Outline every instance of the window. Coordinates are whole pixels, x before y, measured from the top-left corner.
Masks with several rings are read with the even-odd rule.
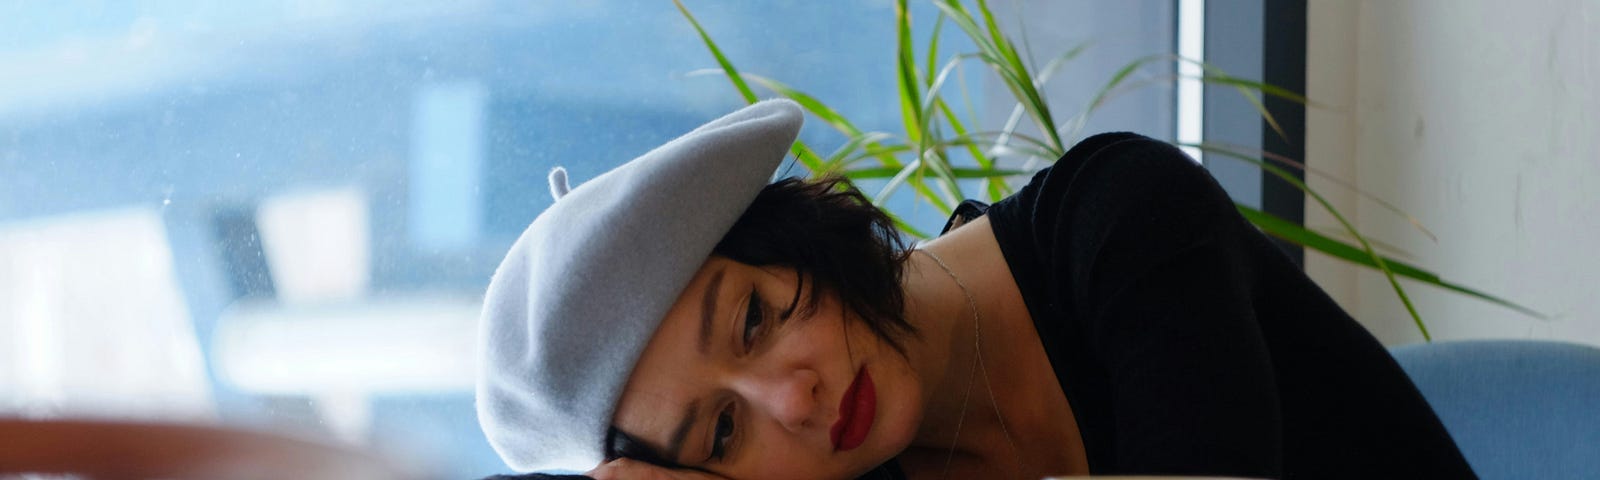
[[[380,2],[369,0],[250,2],[14,2],[0,8],[0,339],[0,408],[7,412],[197,418],[316,431],[383,448],[434,455],[455,478],[505,471],[478,431],[471,403],[471,344],[478,299],[510,242],[550,203],[544,174],[560,164],[580,183],[742,104],[719,73],[695,73],[716,65],[672,3],[613,0],[586,2]],[[859,0],[819,6],[812,2],[685,2],[740,68],[801,87],[870,130],[897,131],[892,0]],[[1059,111],[1077,114],[1113,70],[1140,56],[1175,52],[1179,3],[1172,0],[1048,2],[992,2],[1006,29],[1028,44],[1038,65],[1086,41],[1091,47],[1050,81],[1045,94]],[[1090,118],[1080,134],[1129,129],[1167,140],[1175,138],[1177,100],[1170,67],[1141,72],[1152,84],[1120,96]],[[972,108],[1000,129],[1014,105],[1003,88],[981,83],[987,72],[971,61],[964,72]],[[936,231],[944,216],[899,194],[890,203],[924,231]],[[938,13],[932,4],[913,0],[914,33],[923,46]],[[813,121],[801,138],[825,149],[841,144],[841,137]],[[973,51],[952,25],[945,24],[941,52]]]
[[[1181,0],[1203,4],[1205,61],[1237,77],[1254,79],[1295,92],[1305,92],[1306,1],[1302,0]],[[1258,111],[1231,86],[1215,84],[1204,87],[1204,141],[1241,146],[1246,150],[1262,150],[1293,159],[1304,159],[1305,113],[1302,105],[1274,97],[1265,97],[1261,100],[1283,130],[1281,135],[1263,120]],[[1304,193],[1289,183],[1264,172],[1257,166],[1207,155],[1207,166],[1235,200],[1296,223],[1304,222]],[[1303,264],[1303,249],[1297,245],[1273,239],[1298,264]]]

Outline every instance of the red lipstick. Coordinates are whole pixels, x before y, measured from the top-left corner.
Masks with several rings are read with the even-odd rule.
[[[831,428],[830,433],[835,451],[845,451],[853,449],[862,444],[870,430],[875,418],[876,408],[876,398],[875,387],[864,365],[859,370],[857,375],[844,394],[839,407],[840,416]]]

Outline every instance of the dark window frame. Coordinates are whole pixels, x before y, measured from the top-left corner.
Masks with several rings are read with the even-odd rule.
[[[1306,0],[1207,0],[1205,7],[1205,61],[1235,76],[1261,81],[1294,92],[1305,92],[1307,7]],[[1298,160],[1305,158],[1305,106],[1292,101],[1263,95],[1262,103],[1283,130],[1281,135],[1228,85],[1205,85],[1204,90],[1204,140],[1260,150]],[[1304,226],[1305,194],[1292,184],[1255,166],[1208,154],[1204,163],[1236,200],[1299,225]],[[1299,266],[1304,267],[1304,248],[1274,237],[1275,242]],[[1299,180],[1304,180],[1304,173],[1297,168],[1284,168]]]

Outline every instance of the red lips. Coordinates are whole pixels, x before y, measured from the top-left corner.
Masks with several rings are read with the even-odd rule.
[[[864,441],[874,421],[876,410],[876,394],[874,385],[864,365],[844,394],[839,407],[840,417],[831,428],[830,435],[836,451],[847,451],[860,446]]]

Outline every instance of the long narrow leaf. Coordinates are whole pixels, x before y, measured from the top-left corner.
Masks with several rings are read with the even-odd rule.
[[[1090,46],[1090,42],[1083,42],[1064,52],[1051,60],[1036,74],[1035,81],[1036,85],[1042,86],[1048,82],[1061,67],[1078,56]]]
[[[1241,95],[1262,117],[1277,134],[1286,142],[1293,142],[1275,118],[1256,95],[1251,90],[1257,91],[1270,96],[1274,96],[1305,105],[1315,105],[1304,97],[1286,89],[1261,82],[1252,81],[1230,76],[1214,65],[1180,56],[1177,61],[1193,63],[1202,68],[1205,73],[1200,80],[1204,83],[1228,85],[1234,86]]]
[[[848,135],[861,133],[848,119],[826,104],[813,96],[774,79],[746,72],[740,72],[739,75],[799,104],[807,111],[839,131]],[[689,72],[686,76],[696,76],[713,72],[709,70],[703,69]]]
[[[991,40],[986,36],[984,32],[977,24],[973,16],[965,10],[959,1],[953,2],[946,0],[934,0],[933,4],[938,8],[971,39],[982,55],[999,59],[1000,54]]]
[[[901,105],[903,122],[910,143],[917,144],[922,140],[922,114],[918,108],[921,95],[917,77],[911,40],[909,11],[905,0],[897,0],[896,5],[897,68],[898,92]]]
[[[1028,135],[1002,131],[981,131],[970,133],[961,138],[969,138],[973,139],[995,137],[994,143],[996,147],[1003,147],[1016,148],[1007,144],[1011,142],[1002,143],[1001,138],[1014,142],[1021,142],[1026,144],[1043,156],[1048,156],[1053,160],[1065,152],[1056,152],[1052,146],[1041,140]]]
[[[881,207],[885,201],[886,202],[890,195],[902,185],[906,184],[911,175],[920,170],[919,162],[912,162],[903,167],[898,174],[891,178],[887,184],[881,188],[873,198],[873,204]],[[950,211],[951,207],[937,196],[925,197],[929,202],[942,211]]]
[[[940,182],[939,186],[945,192],[948,202],[953,205],[960,202],[964,195],[956,179],[951,172],[952,166],[944,149],[937,146],[941,141],[941,130],[936,123],[939,117],[931,115],[925,115],[926,121],[931,123],[923,125],[923,129],[926,133],[919,146],[919,158],[926,160],[923,164],[929,168]],[[924,177],[918,177],[915,181],[924,181]]]
[[[1233,150],[1244,155],[1265,158],[1316,176],[1348,190],[1404,219],[1432,242],[1437,243],[1438,237],[1417,218],[1399,207],[1381,198],[1371,194],[1350,183],[1336,176],[1317,169],[1311,168],[1307,165],[1284,156],[1263,150],[1220,142],[1204,142],[1210,145]]]
[[[1228,75],[1222,72],[1215,67],[1201,62],[1196,63],[1202,63],[1202,67],[1212,69],[1197,79],[1208,83],[1241,87],[1258,91],[1266,95],[1280,98],[1304,105],[1322,108],[1322,104],[1310,100],[1304,96],[1284,88],[1262,82],[1245,79]],[[1187,61],[1193,60],[1183,59]]]
[[[938,57],[938,50],[942,28],[946,18],[941,11],[935,22],[930,38],[928,50],[926,54],[926,72],[934,72]]]
[[[791,146],[790,150],[807,170],[813,173],[825,171],[825,167],[821,161],[821,157],[814,152],[809,146],[802,141],[796,140]]]
[[[1053,145],[1064,148],[1062,141],[1050,127],[1055,125],[1052,114],[1029,69],[1024,63],[1014,47],[1000,29],[986,0],[978,0],[977,5],[995,45],[1002,55],[1005,64],[1011,74],[1005,77],[1015,79],[1015,88],[1023,92],[1022,98],[1026,98],[1041,130],[1048,132],[1046,139],[1051,141]]]
[[[1045,68],[1038,73],[1034,81],[1036,85],[1041,87],[1049,81],[1062,65],[1081,54],[1090,44],[1086,42],[1078,45],[1059,55],[1046,64]],[[1001,130],[1002,134],[996,142],[1000,144],[1008,144],[1010,136],[1014,134],[1021,116],[1026,109],[1020,101],[1015,104],[1013,109]],[[1026,164],[1031,169],[1037,160],[1058,158],[1065,151],[1059,148],[1048,148],[1052,153],[1034,157]],[[1003,196],[991,188],[991,201],[997,201]],[[1063,130],[1056,127],[1055,132],[1059,136]],[[1067,137],[1075,140],[1076,134],[1075,132]],[[1069,142],[1063,141],[1062,146]]]
[[[958,67],[964,59],[974,58],[973,54],[954,55],[943,67],[930,85],[922,106],[924,111],[936,110],[951,127],[958,138],[967,136],[966,127],[943,100],[940,91],[950,72]],[[983,189],[989,193],[990,201],[997,201],[1010,193],[1010,187],[1002,182],[991,182],[986,179],[983,183]],[[966,143],[968,153],[980,167],[991,168],[992,162],[976,143]],[[939,148],[946,145],[935,141],[932,148]],[[959,189],[955,195],[960,196]]]
[[[951,174],[957,178],[966,179],[992,178],[1027,175],[1033,172],[1018,170],[971,168],[957,167],[951,169]],[[901,170],[882,167],[874,167],[870,168],[856,169],[841,172],[845,177],[852,179],[875,179],[892,177],[898,174]]]
[[[992,21],[992,15],[983,1],[979,2],[980,11],[984,14],[987,24],[982,28],[960,3],[947,0],[933,0],[935,4],[980,48],[980,56],[1000,78],[1003,84],[1024,107],[1029,116],[1054,146],[1064,151],[1059,137],[1053,129],[1054,123],[1049,110],[1034,84],[1033,79],[1005,38]]]
[[[824,168],[829,172],[839,171],[846,166],[846,160],[855,152],[862,149],[863,145],[869,143],[875,143],[888,138],[888,134],[880,132],[874,132],[856,136],[849,139],[846,144],[827,156],[824,160]]]
[[[1057,126],[1057,130],[1075,137],[1092,113],[1118,94],[1133,89],[1125,87],[1124,83],[1133,72],[1152,63],[1170,61],[1190,63],[1201,67],[1204,74],[1197,78],[1203,83],[1233,86],[1279,136],[1289,141],[1276,118],[1265,107],[1253,91],[1309,106],[1321,106],[1301,95],[1286,89],[1262,82],[1253,81],[1231,76],[1214,65],[1180,56],[1165,54],[1156,54],[1139,58],[1123,66],[1100,88],[1084,110],[1072,119]],[[1191,77],[1172,75],[1167,79]],[[1159,83],[1159,78],[1155,81],[1138,84]]]
[[[1426,341],[1431,341],[1431,336],[1415,307],[1396,278],[1395,274],[1385,261],[1371,246],[1354,226],[1329,202],[1317,192],[1311,189],[1293,175],[1276,166],[1223,149],[1218,149],[1202,144],[1185,145],[1205,151],[1216,153],[1255,163],[1261,168],[1295,186],[1317,201],[1331,215],[1356,239],[1365,253],[1375,262],[1376,266],[1385,276],[1413,319]]]
[[[886,212],[897,229],[919,240],[923,240],[931,238],[928,234],[917,229],[905,222],[897,215],[891,212]]]
[[[730,80],[747,103],[754,103],[759,100],[743,79],[739,76],[738,71],[731,63],[701,25],[683,4],[681,0],[673,0],[676,6],[681,13],[691,24],[715,59],[725,72]]]
[[[1347,232],[1356,238],[1365,248],[1360,249],[1303,228],[1274,216],[1259,212],[1251,221],[1267,230],[1263,223],[1254,221],[1277,219],[1277,223],[1272,225],[1274,234],[1292,234],[1298,238],[1320,237],[1316,244],[1301,244],[1334,256],[1379,269],[1388,268],[1394,273],[1506,307],[1539,319],[1549,319],[1546,315],[1514,302],[1442,280],[1439,276],[1404,263],[1396,262],[1388,257],[1379,257],[1371,248],[1370,241],[1359,235],[1327,201],[1290,173],[1259,159],[1207,144],[1183,144],[1256,165],[1294,185],[1299,189],[1321,202],[1325,209],[1343,223]],[[1360,252],[1363,260],[1353,260],[1347,257],[1351,252]],[[1292,232],[1290,227],[1301,231]]]
[[[729,80],[747,103],[755,103],[759,99],[746,83],[732,63],[728,60],[716,43],[682,3],[681,0],[673,0],[676,6],[680,12],[691,24],[701,38],[703,43],[719,64]],[[820,158],[803,143],[796,141],[790,148],[797,158],[809,171],[816,172],[823,168]]]
[[[1349,262],[1376,269],[1378,264],[1363,251],[1346,243],[1300,226],[1290,221],[1241,204],[1235,205],[1243,216],[1268,234]],[[1526,315],[1543,320],[1549,320],[1548,316],[1525,306],[1457,284],[1443,280],[1439,275],[1389,257],[1383,257],[1385,262],[1395,274],[1434,286],[1463,294],[1505,307]]]
[[[697,31],[703,42],[718,62],[724,73],[734,85],[746,103],[754,103],[757,98],[744,80],[744,76],[732,65],[709,35],[683,5],[680,0],[674,0],[679,10]],[[806,168],[814,173],[827,171],[827,166],[823,165],[823,161],[803,143],[797,141],[790,149]],[[937,206],[945,203],[936,193],[919,182],[912,187],[920,197]],[[852,137],[862,134],[840,116],[832,118],[839,123],[830,123]],[[900,167],[900,162],[890,154],[878,154],[873,156],[886,166]],[[813,99],[793,89],[787,90],[794,95],[786,95],[804,105],[808,102],[801,102],[802,99]],[[814,107],[822,102],[815,102],[811,113],[825,115],[824,109]],[[876,145],[868,143],[869,149]]]
[[[968,135],[966,128],[954,114],[950,107],[941,98],[936,101],[938,109],[948,121],[957,138],[962,138]],[[1004,181],[996,181],[992,178],[983,178],[981,188],[988,193],[991,202],[997,201],[1009,192],[1009,188]],[[995,163],[986,156],[975,142],[967,142],[965,146],[969,155],[973,157],[975,163],[982,169],[992,169]]]

